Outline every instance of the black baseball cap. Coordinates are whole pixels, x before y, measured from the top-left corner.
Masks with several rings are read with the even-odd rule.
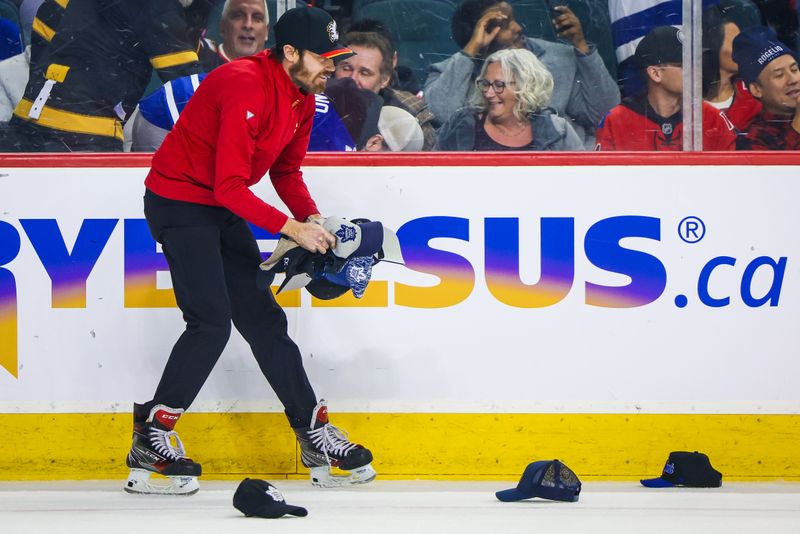
[[[654,65],[667,64],[682,64],[683,58],[683,35],[680,29],[671,26],[661,26],[653,29],[641,40],[637,46],[634,56],[636,64],[641,69]]]
[[[297,7],[285,12],[276,23],[274,27],[276,46],[280,48],[287,44],[301,50],[308,50],[320,56],[337,61],[356,55],[353,51],[340,43],[336,22],[324,9],[313,7]]]
[[[265,480],[245,478],[238,486],[233,498],[233,505],[247,517],[278,518],[288,514],[300,517],[308,516],[308,511],[302,507],[287,504],[281,492],[273,485]]]
[[[722,483],[722,474],[713,468],[707,455],[699,452],[673,451],[669,455],[660,477],[651,479],[645,479],[640,481],[643,486],[653,488],[660,488],[680,486],[691,487],[720,487]]]
[[[552,500],[570,502],[577,502],[581,489],[581,483],[576,474],[559,460],[549,460],[532,462],[526,467],[516,488],[509,489],[496,492],[497,499],[504,502],[512,502],[537,497]]]

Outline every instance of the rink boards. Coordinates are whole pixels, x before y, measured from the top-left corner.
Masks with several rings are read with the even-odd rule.
[[[329,400],[333,421],[375,451],[377,471],[389,477],[513,477],[530,460],[559,457],[584,476],[622,479],[658,473],[669,450],[703,450],[726,476],[745,478],[800,478],[794,454],[800,433],[799,298],[797,180],[800,158],[788,156],[521,156],[470,156],[413,158],[310,156],[303,172],[322,213],[379,220],[399,233],[407,266],[376,265],[366,297],[319,301],[299,290],[279,295],[317,394]],[[0,430],[3,434],[0,479],[119,477],[130,440],[131,403],[149,398],[181,326],[163,256],[145,228],[141,199],[148,158],[76,156],[33,160],[0,157]],[[222,477],[256,473],[293,477],[303,473],[286,420],[242,339],[235,334],[193,408],[178,427],[191,455],[203,463],[205,476]],[[280,205],[267,179],[254,190],[269,202]],[[276,237],[255,229],[264,253],[271,251]]]

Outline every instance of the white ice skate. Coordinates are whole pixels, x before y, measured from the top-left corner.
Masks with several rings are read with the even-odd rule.
[[[377,474],[371,465],[373,458],[371,452],[363,446],[349,441],[346,433],[328,422],[327,405],[322,399],[313,410],[311,427],[294,429],[301,448],[301,460],[304,466],[309,468],[312,486],[328,488],[367,483],[375,479]],[[347,473],[336,475],[334,468]]]
[[[183,410],[170,408],[162,405],[154,406],[147,418],[142,405],[134,404],[134,429],[132,446],[125,463],[131,470],[124,488],[126,492],[139,494],[192,495],[200,489],[197,477],[201,475],[201,465],[186,457],[184,446],[177,433],[173,429]],[[161,482],[152,479],[152,475],[162,478]]]
[[[129,493],[136,494],[187,495],[192,495],[199,490],[199,484],[196,476],[174,476],[158,477],[164,482],[156,482],[155,479],[159,476],[154,473],[145,469],[132,468],[125,485],[124,490]]]

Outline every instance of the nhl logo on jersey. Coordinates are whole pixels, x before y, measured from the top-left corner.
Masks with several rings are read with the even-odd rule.
[[[672,134],[674,130],[673,125],[670,123],[665,123],[661,125],[662,133],[667,136],[668,136]]]
[[[335,21],[331,20],[328,24],[326,28],[330,41],[333,43],[337,42],[339,38],[336,23]]]

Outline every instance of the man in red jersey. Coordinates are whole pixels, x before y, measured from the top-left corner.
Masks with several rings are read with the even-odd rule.
[[[170,269],[176,300],[188,325],[173,348],[152,401],[134,405],[134,440],[126,462],[131,471],[125,490],[136,493],[190,494],[197,491],[201,466],[187,457],[174,429],[177,420],[192,403],[222,353],[231,332],[231,321],[249,344],[262,371],[278,397],[301,446],[303,463],[311,469],[312,482],[322,486],[367,482],[375,478],[370,450],[347,440],[346,435],[328,422],[326,405],[316,397],[303,367],[300,351],[288,335],[286,317],[269,290],[258,290],[257,276],[262,257],[248,223],[288,236],[307,251],[323,253],[336,244],[336,238],[315,221],[321,215],[303,180],[300,167],[306,153],[315,107],[314,95],[323,91],[327,79],[334,74],[334,59],[354,54],[339,43],[335,21],[322,9],[301,7],[286,12],[275,25],[276,47],[221,66],[207,76],[154,157],[145,184],[144,210],[152,236],[161,244]],[[249,189],[268,172],[278,195],[294,215],[294,219],[255,196]],[[158,486],[149,482],[152,472],[170,477],[171,486]],[[330,477],[331,465],[350,472],[348,477]]]
[[[645,79],[647,90],[642,93],[624,99],[622,103],[611,110],[601,122],[597,131],[597,150],[638,151],[683,151],[682,101],[683,97],[682,39],[681,31],[671,26],[661,26],[653,29],[638,45],[634,57]],[[703,102],[703,150],[735,150],[735,135],[732,124],[708,103]]]

